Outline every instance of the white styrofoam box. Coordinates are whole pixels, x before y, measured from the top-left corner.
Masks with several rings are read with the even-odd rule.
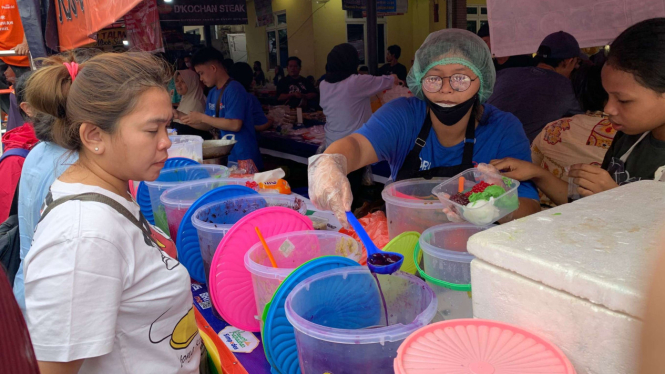
[[[591,323],[581,316],[604,315],[623,315],[636,321],[643,318],[643,307],[652,269],[660,253],[660,232],[665,225],[665,183],[643,180],[530,216],[474,235],[468,242],[468,251],[479,259],[498,268],[496,272],[476,272],[472,277],[474,316],[486,318],[494,314],[504,322],[527,321],[533,332],[548,331],[547,335],[557,344],[583,349],[575,358],[581,373],[627,373],[627,371],[584,371],[591,361],[627,362],[629,353],[634,349],[634,339],[625,337],[627,333],[638,334],[639,323],[623,325],[615,318],[607,318],[600,326],[611,336],[616,336],[617,349],[596,348],[608,344],[595,338],[600,332],[593,334],[586,328]],[[500,274],[505,276],[515,273],[540,286],[535,288],[527,282],[503,286],[498,282],[489,295],[482,294],[490,287],[480,285],[492,281],[483,278]],[[558,313],[566,315],[553,329],[552,316]],[[542,303],[553,309],[547,312],[527,314],[527,310],[543,310]],[[514,305],[504,302],[501,298],[512,299]],[[615,357],[625,351],[627,357]],[[568,294],[566,298],[553,295]],[[499,312],[500,305],[506,308]]]
[[[639,345],[639,332],[642,325],[641,321],[625,314],[615,312],[564,292],[555,290],[511,272],[500,269],[475,258],[471,264],[474,317],[505,322],[518,326],[541,336],[559,347],[570,360],[578,374],[629,374],[638,372],[636,365]]]

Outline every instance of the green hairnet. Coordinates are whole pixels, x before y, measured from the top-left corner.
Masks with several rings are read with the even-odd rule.
[[[430,34],[416,53],[414,64],[407,78],[407,84],[414,95],[423,100],[425,99],[422,88],[421,82],[427,72],[433,67],[438,65],[461,64],[471,69],[480,79],[479,100],[483,104],[492,94],[496,78],[496,74],[490,51],[486,44],[481,38],[466,30],[456,29],[444,29]]]

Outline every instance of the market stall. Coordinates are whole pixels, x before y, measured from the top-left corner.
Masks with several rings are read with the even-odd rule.
[[[268,116],[274,119],[276,123],[272,129],[258,134],[258,140],[261,153],[278,158],[290,160],[305,165],[309,164],[307,159],[317,153],[321,147],[325,137],[324,127],[325,123],[325,117],[322,112],[302,113],[302,123],[298,124],[297,111],[281,106],[269,107]],[[385,184],[390,176],[389,166],[385,161],[372,166],[373,181]]]

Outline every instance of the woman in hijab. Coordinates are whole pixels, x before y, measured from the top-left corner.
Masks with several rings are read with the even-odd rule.
[[[345,212],[350,210],[352,196],[346,173],[380,161],[388,161],[391,168],[391,179],[397,181],[411,178],[452,177],[479,164],[508,156],[531,162],[530,144],[518,119],[511,114],[503,112],[485,102],[492,93],[495,81],[495,71],[489,49],[482,39],[467,30],[448,29],[431,33],[416,53],[414,65],[407,78],[408,85],[415,97],[395,99],[383,106],[356,132],[329,145],[325,153],[309,158],[309,196],[318,209],[332,210],[340,221],[346,225]],[[532,182],[524,182],[518,187],[519,207],[512,216],[516,219],[540,211],[538,192]],[[337,72],[332,81],[343,79],[346,73]],[[342,107],[346,112],[350,108]]]
[[[359,63],[358,52],[352,44],[344,43],[334,47],[327,57],[326,76],[319,86],[320,94],[320,104],[327,119],[325,127],[326,142],[328,146],[340,139],[352,134],[368,121],[372,114],[371,107],[371,96],[391,88],[399,82],[397,75],[387,76],[357,75]],[[361,185],[364,168],[360,169],[349,175],[352,191],[357,193]]]
[[[181,96],[181,100],[177,109],[174,119],[173,127],[179,135],[196,135],[200,136],[205,140],[212,139],[212,133],[196,129],[181,123],[178,118],[193,111],[198,112],[205,112],[206,99],[199,81],[199,77],[197,73],[188,69],[186,70],[178,70],[175,75],[176,92]]]

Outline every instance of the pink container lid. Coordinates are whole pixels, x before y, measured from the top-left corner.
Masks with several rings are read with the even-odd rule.
[[[396,374],[555,374],[575,374],[575,370],[570,362],[559,348],[538,336],[515,326],[494,321],[475,319],[459,319],[436,323],[424,327],[411,334],[399,347],[397,356],[394,361],[394,369]]]
[[[225,321],[237,328],[251,332],[260,332],[260,323],[255,317],[257,309],[251,275],[244,265],[245,253],[260,240],[254,230],[257,226],[265,238],[289,232],[313,230],[312,221],[294,210],[282,207],[268,207],[254,211],[237,222],[222,239],[213,257],[210,270],[210,278],[208,284],[211,299],[216,309]]]

